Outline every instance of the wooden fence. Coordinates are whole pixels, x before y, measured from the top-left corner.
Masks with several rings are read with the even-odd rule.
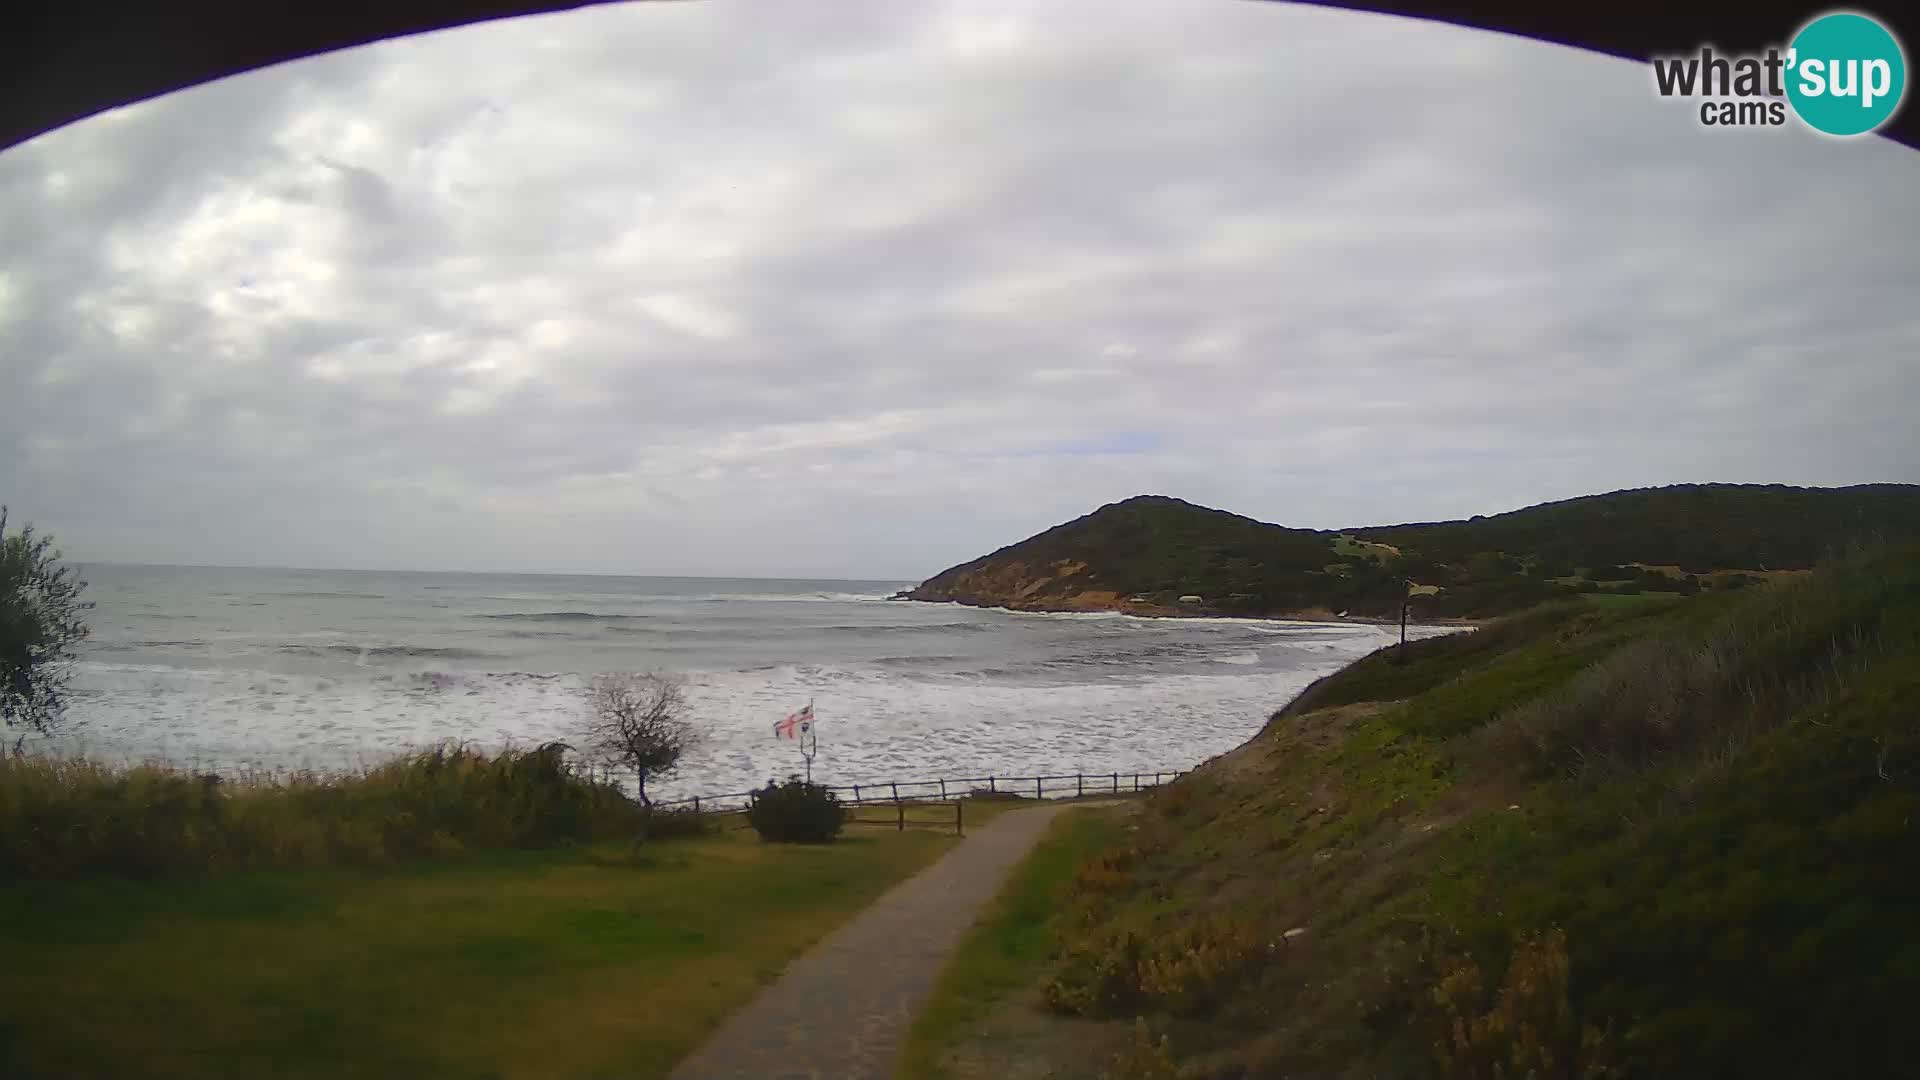
[[[1034,776],[990,776],[835,785],[824,785],[845,804],[856,807],[883,804],[933,803],[951,804],[964,797],[1018,797],[1040,799],[1057,799],[1140,792],[1169,782],[1185,773],[1181,771],[1054,774]],[[753,800],[755,791],[697,796],[654,802],[656,808],[688,808],[702,812],[732,813],[744,810]]]

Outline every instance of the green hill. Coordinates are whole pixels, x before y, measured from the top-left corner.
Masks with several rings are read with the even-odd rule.
[[[1660,604],[1559,603],[1367,658],[1309,688],[1246,744],[1155,794],[1121,843],[1086,865],[1053,923],[1060,944],[1039,989],[1052,1011],[1110,1023],[1116,1044],[1139,1017],[1168,1042],[1184,1077],[1282,1078],[1797,1078],[1910,1075],[1918,1041],[1904,1014],[1920,992],[1920,927],[1909,915],[1920,867],[1920,545],[1853,553],[1794,580]],[[1063,1053],[1085,1073],[1086,1026],[1070,1026]],[[1144,1054],[1126,1075],[1172,1076]]]
[[[1749,485],[1685,485],[1590,496],[1470,520],[1330,530],[1291,529],[1163,496],[1143,496],[1119,502],[937,575],[905,594],[907,598],[1037,610],[1111,609],[1150,614],[1308,615],[1396,616],[1409,581],[1417,585],[1413,611],[1419,619],[1484,618],[1583,592],[1684,594],[1802,572],[1834,545],[1865,537],[1920,538],[1920,485],[1870,485],[1828,489]]]
[[[1920,486],[1887,484],[1829,489],[1750,485],[1688,485],[1623,491],[1539,505],[1504,514],[1468,520],[1353,530],[1367,540],[1414,548],[1430,559],[1460,563],[1485,550],[1524,553],[1562,569],[1634,563],[1675,566],[1695,574],[1727,569],[1788,570],[1811,568],[1838,538],[1872,531],[1898,536],[1920,536]]]

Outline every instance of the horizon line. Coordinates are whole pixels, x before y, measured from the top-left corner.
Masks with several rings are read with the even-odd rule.
[[[892,577],[862,578],[827,576],[732,575],[695,574],[651,574],[598,571],[469,570],[461,569],[363,568],[253,564],[208,564],[126,561],[102,559],[87,560],[70,558],[66,561],[79,568],[96,566],[135,569],[244,570],[300,572],[392,574],[425,574],[491,576],[580,577],[697,581],[804,582],[875,584],[903,584],[909,579]]]

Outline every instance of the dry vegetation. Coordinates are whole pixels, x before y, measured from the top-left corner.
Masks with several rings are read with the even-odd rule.
[[[1427,1076],[1447,1080],[1893,1075],[1905,1068],[1903,1003],[1920,989],[1920,939],[1904,911],[1920,877],[1920,730],[1920,551],[1858,551],[1805,578],[1756,591],[1634,606],[1561,605],[1365,660],[1309,689],[1255,740],[1151,796],[1135,829],[1081,867],[1065,905],[1048,919],[1057,944],[1035,976],[1037,1005],[1066,1018],[1060,1049],[1032,1076],[1099,1077],[1086,1023],[1142,1075],[1230,1078]]]
[[[94,875],[139,876],[218,873],[269,867],[365,864],[482,849],[545,847],[629,835],[643,811],[614,786],[594,782],[567,765],[557,746],[489,753],[451,743],[403,755],[358,771],[334,773],[302,771],[223,777],[152,764],[112,765],[81,759],[18,757],[0,760],[0,876],[11,879]]]

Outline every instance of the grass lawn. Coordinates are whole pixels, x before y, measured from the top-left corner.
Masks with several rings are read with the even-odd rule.
[[[286,871],[168,882],[97,881],[0,885],[0,1076],[206,1077],[211,1076],[658,1077],[803,949],[959,841],[934,829],[853,828],[831,847],[763,845],[750,830],[658,843],[633,857],[620,845],[559,851],[463,855],[383,868]]]
[[[1048,958],[1052,942],[1050,920],[1063,906],[1068,889],[1081,865],[1112,842],[1121,833],[1118,815],[1109,807],[1069,811],[1057,817],[1036,849],[1017,868],[997,898],[968,933],[914,1023],[903,1048],[899,1073],[917,1080],[940,1080],[950,1074],[943,1060],[945,1049],[965,1036],[1000,1000],[1033,985]]]

